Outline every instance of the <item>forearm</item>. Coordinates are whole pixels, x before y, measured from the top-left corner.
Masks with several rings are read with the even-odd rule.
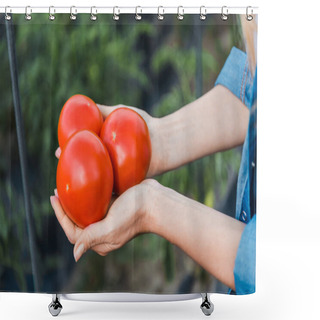
[[[205,269],[229,287],[234,289],[234,277],[233,272],[236,255],[240,240],[245,224],[215,210],[183,196],[172,190],[155,183],[151,188],[150,195],[151,204],[149,204],[146,227],[146,231],[158,234],[179,247],[194,260]]]
[[[249,116],[249,112],[246,106],[226,88],[218,85],[202,97],[180,109],[174,113],[159,119],[154,119],[153,125],[155,134],[152,140],[152,144],[154,154],[153,159],[158,161],[151,161],[150,176],[174,169],[189,162],[215,152],[225,150],[236,146],[242,144],[245,138]]]

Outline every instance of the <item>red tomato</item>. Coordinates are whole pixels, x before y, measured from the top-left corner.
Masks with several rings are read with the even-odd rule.
[[[58,137],[59,145],[61,149],[65,144],[68,138],[74,133],[81,130],[89,130],[94,132],[99,136],[103,122],[103,118],[101,113],[95,102],[88,97],[80,94],[76,94],[69,98],[64,105],[60,114],[58,126]]]
[[[113,186],[113,173],[111,161],[107,149],[99,137],[94,133],[87,130],[83,130],[75,133],[67,142],[62,150],[58,164],[56,180],[58,193],[60,201],[64,210],[71,220],[80,227],[83,228],[104,218],[111,198]]]
[[[114,174],[114,190],[116,194],[121,194],[129,188],[141,182],[146,176],[149,166],[151,158],[151,143],[147,125],[143,118],[136,112],[128,108],[119,108],[115,110],[106,118],[101,130],[100,136],[107,147],[110,155]]]

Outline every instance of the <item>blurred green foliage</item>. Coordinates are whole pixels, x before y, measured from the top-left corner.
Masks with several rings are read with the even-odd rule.
[[[36,15],[31,22],[26,22],[22,16],[14,16],[17,55],[21,101],[27,146],[30,185],[36,237],[43,251],[39,253],[42,265],[41,276],[45,276],[60,265],[61,254],[57,251],[46,253],[52,241],[49,235],[51,221],[55,218],[49,203],[49,196],[53,194],[57,161],[53,155],[57,145],[57,127],[60,111],[65,101],[73,94],[82,93],[99,103],[108,105],[123,104],[142,108],[154,116],[161,117],[171,113],[197,98],[195,91],[196,75],[200,67],[203,75],[201,84],[205,91],[211,88],[232,46],[242,47],[239,26],[233,18],[222,24],[218,16],[201,22],[190,16],[178,24],[174,17],[166,17],[166,21],[159,23],[155,17],[147,17],[137,24],[131,16],[122,15],[120,22],[115,22],[109,17],[99,17],[98,21],[92,22],[85,16],[80,15],[75,22],[70,21],[68,15],[59,15],[55,22],[49,22],[47,15]],[[0,24],[0,73],[2,78],[0,89],[0,179],[0,291],[2,273],[6,267],[13,270],[20,290],[27,290],[25,275],[31,273],[20,173],[8,59],[4,24]],[[158,177],[159,182],[185,195],[212,207],[226,195],[229,172],[237,172],[240,161],[239,151],[231,150],[204,158]],[[162,265],[163,287],[157,290],[166,290],[166,283],[174,282],[174,275],[178,272],[177,249],[165,240],[153,235],[141,235],[121,249],[111,254],[108,261],[129,265],[134,253],[135,261],[152,261]],[[103,288],[100,282],[84,278],[73,289],[90,291]],[[196,47],[198,34],[194,33],[195,25],[202,22],[202,47]],[[91,266],[91,271],[98,275],[102,264],[97,262]],[[197,65],[197,51],[201,56],[201,65]],[[185,256],[184,260],[193,266],[191,259]],[[200,282],[206,279],[198,273]],[[46,289],[44,279],[41,286]]]

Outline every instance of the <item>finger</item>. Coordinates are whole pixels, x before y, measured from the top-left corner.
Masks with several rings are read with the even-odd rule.
[[[75,244],[74,249],[74,258],[76,262],[77,262],[86,251],[94,247],[100,251],[98,252],[102,252],[103,246],[103,238],[107,231],[105,227],[104,220],[97,222],[90,225],[83,230],[80,235]]]
[[[100,110],[102,114],[104,119],[114,110],[118,107],[107,106],[98,104],[97,105]]]
[[[91,249],[97,253],[102,256],[106,256],[108,252],[108,250],[106,250],[106,246],[103,242],[102,244],[98,244],[91,247]],[[110,201],[108,208],[108,212],[114,202],[117,198],[117,196],[113,194]],[[55,188],[55,192],[56,194],[56,190]],[[57,197],[57,194],[56,195]]]
[[[59,146],[55,152],[55,156],[59,159],[61,154],[61,149]]]
[[[79,236],[81,232],[81,229],[74,224],[65,213],[61,205],[58,197],[56,196],[51,196],[50,199],[51,204],[54,210],[56,216],[69,241],[72,243],[75,243]]]

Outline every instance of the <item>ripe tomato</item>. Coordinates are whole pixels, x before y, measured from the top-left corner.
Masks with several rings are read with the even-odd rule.
[[[141,182],[146,176],[149,166],[151,158],[151,143],[147,125],[143,118],[136,112],[128,108],[118,108],[111,113],[105,120],[101,130],[100,137],[107,147],[110,155],[114,174],[114,189],[115,193],[120,194],[129,188]]]
[[[64,105],[60,114],[58,126],[58,137],[59,145],[61,149],[65,144],[68,138],[74,133],[81,130],[89,130],[94,132],[99,136],[103,122],[103,118],[101,113],[95,102],[88,97],[80,94],[76,94],[69,98]]]
[[[56,180],[58,193],[60,201],[64,210],[71,220],[80,227],[83,228],[104,218],[111,198],[113,186],[113,173],[111,161],[107,149],[99,137],[94,133],[87,130],[77,132],[71,136],[62,150],[58,164]]]

